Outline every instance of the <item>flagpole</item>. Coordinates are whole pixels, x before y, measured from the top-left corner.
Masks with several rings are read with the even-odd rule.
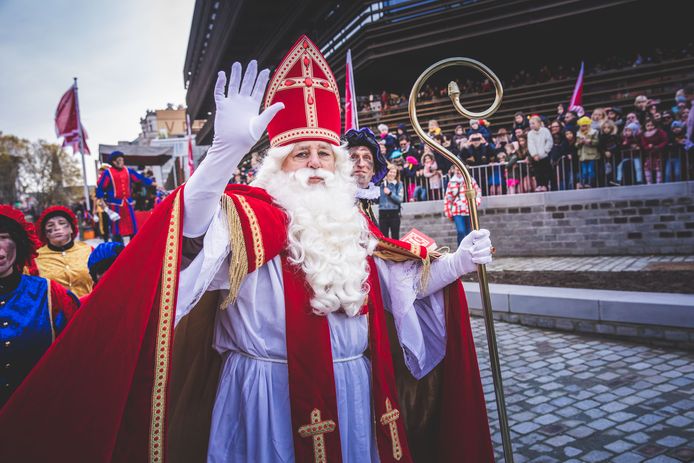
[[[79,143],[82,167],[83,171],[83,185],[85,201],[85,213],[91,209],[90,199],[88,186],[87,182],[86,165],[84,154],[83,138],[83,132],[80,115],[78,96],[77,77],[74,77],[75,106],[76,110],[79,138]]]
[[[350,88],[352,99],[352,110],[355,128],[355,129],[359,129],[358,112],[358,101],[357,96],[355,90],[355,79],[352,60],[351,57],[351,49],[349,49],[348,52],[350,80]]]

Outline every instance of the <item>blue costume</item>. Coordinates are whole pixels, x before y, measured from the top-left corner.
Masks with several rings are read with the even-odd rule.
[[[14,290],[0,296],[0,351],[0,383],[2,387],[0,394],[0,405],[4,403],[38,361],[67,323],[66,314],[61,310],[50,310],[48,280],[40,277],[21,275],[19,284]],[[76,305],[77,298],[70,293]]]

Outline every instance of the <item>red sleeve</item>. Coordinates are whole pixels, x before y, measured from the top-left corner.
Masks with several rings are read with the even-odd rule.
[[[68,321],[79,307],[79,301],[74,294],[70,292],[61,285],[54,281],[50,281],[51,289],[51,302],[52,312],[54,319],[61,311],[65,316]]]

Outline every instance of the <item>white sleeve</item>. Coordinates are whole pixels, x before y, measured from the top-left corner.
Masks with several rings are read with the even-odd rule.
[[[188,266],[180,273],[175,320],[175,327],[185,315],[189,313],[200,299],[206,290],[224,288],[224,281],[227,281],[226,289],[228,286],[228,278],[224,279],[224,275],[228,275],[228,263],[226,267],[222,264],[228,261],[228,256],[230,252],[229,241],[225,215],[218,204],[203,240],[203,248]]]
[[[213,142],[212,146],[208,151],[205,158],[186,183],[184,189],[184,212],[183,233],[184,237],[199,237],[205,233],[213,219],[215,211],[219,206],[219,202],[227,184],[237,166],[243,157],[245,153],[233,152],[234,148]]]
[[[376,258],[384,305],[393,315],[400,344],[403,350],[406,365],[415,378],[420,379],[430,372],[444,358],[446,343],[445,314],[443,291],[437,291],[430,295],[418,298],[417,289],[421,276],[421,263],[413,262],[396,263]]]

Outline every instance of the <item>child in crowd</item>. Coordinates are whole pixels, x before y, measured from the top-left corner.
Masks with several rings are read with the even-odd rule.
[[[645,121],[645,129],[640,135],[640,144],[645,158],[644,165],[646,182],[649,184],[653,183],[653,170],[656,174],[656,183],[662,183],[662,160],[663,152],[668,143],[667,135],[663,130],[656,127],[655,123],[651,118]]]
[[[577,134],[577,140],[576,142],[581,169],[581,173],[580,188],[589,188],[597,186],[596,179],[596,165],[600,157],[598,149],[598,132],[591,127],[592,120],[585,116],[578,120],[579,131]]]
[[[613,179],[614,164],[619,152],[619,146],[621,141],[617,131],[617,125],[611,120],[607,119],[603,121],[600,131],[598,141],[598,149],[602,159],[600,170],[601,175],[599,181],[600,185],[609,184],[616,185]],[[605,182],[601,182],[604,178]]]
[[[444,215],[454,222],[456,229],[458,246],[466,235],[471,232],[470,212],[467,199],[465,196],[465,184],[463,176],[457,166],[452,166],[453,175],[448,183],[444,198]],[[481,203],[481,190],[474,178],[475,177],[471,177],[473,187],[476,192],[476,204],[478,208]]]
[[[633,122],[626,125],[623,131],[620,149],[622,159],[617,168],[616,183],[622,186],[623,182],[624,166],[631,166],[632,170],[631,178],[635,178],[637,184],[643,184],[643,173],[641,159],[640,145],[638,136],[640,128],[638,123]]]

